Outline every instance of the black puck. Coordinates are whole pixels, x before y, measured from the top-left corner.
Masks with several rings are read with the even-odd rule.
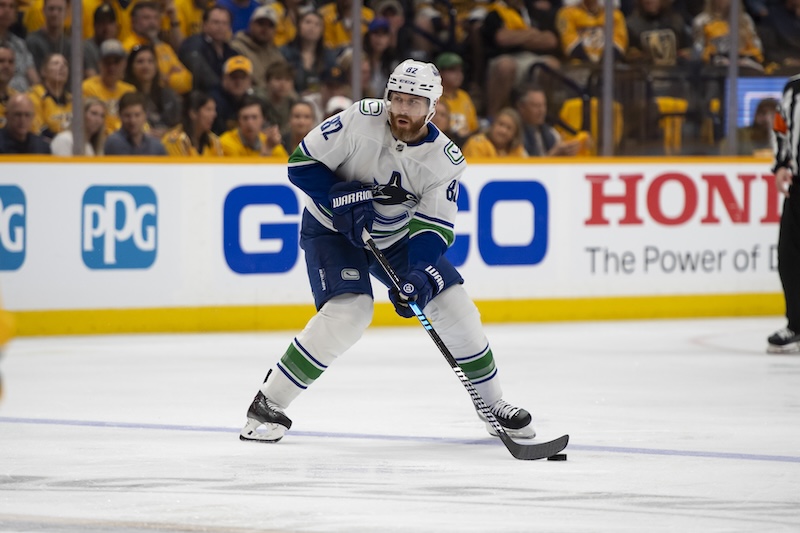
[[[566,461],[567,459],[567,455],[565,454],[557,454],[547,458],[548,461]]]

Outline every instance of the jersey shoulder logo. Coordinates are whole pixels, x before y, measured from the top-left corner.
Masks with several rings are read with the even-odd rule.
[[[373,201],[383,205],[399,205],[404,204],[410,207],[416,204],[418,200],[416,196],[402,187],[402,178],[400,172],[394,171],[388,184],[382,185],[377,183],[373,195]]]
[[[359,107],[361,114],[368,116],[377,116],[381,114],[383,110],[383,101],[376,99],[365,99],[360,102]]]
[[[454,142],[450,141],[444,148],[444,153],[453,164],[457,165],[464,161],[464,157],[460,149]]]

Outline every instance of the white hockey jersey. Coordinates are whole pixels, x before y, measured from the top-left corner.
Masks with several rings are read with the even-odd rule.
[[[307,194],[306,208],[322,225],[334,230],[327,193],[336,181],[359,181],[373,186],[375,217],[372,234],[377,245],[384,250],[407,234],[411,237],[426,232],[432,232],[439,236],[448,247],[453,243],[459,181],[466,167],[466,162],[458,146],[430,123],[428,135],[416,144],[406,144],[392,136],[383,100],[365,99],[321,123],[308,134],[291,156],[289,162],[289,179]]]

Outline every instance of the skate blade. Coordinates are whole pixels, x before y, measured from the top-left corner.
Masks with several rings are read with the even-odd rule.
[[[512,429],[504,428],[506,433],[513,438],[527,439],[531,439],[535,438],[536,434],[535,430],[531,425],[518,429]],[[494,436],[498,436],[498,434],[489,422],[485,422],[486,428],[490,435]]]
[[[247,423],[240,433],[240,440],[245,441],[272,443],[279,442],[283,437],[287,428],[278,424],[267,423],[263,425],[260,421],[253,419],[248,419]],[[259,427],[264,427],[260,432],[258,429]]]
[[[800,343],[792,343],[782,346],[768,344],[767,351],[768,354],[791,354],[800,353]]]

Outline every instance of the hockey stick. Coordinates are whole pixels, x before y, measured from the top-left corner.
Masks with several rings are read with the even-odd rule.
[[[546,458],[556,455],[568,445],[569,435],[564,435],[557,439],[548,442],[524,445],[516,442],[510,437],[491,412],[483,399],[472,383],[467,377],[454,357],[444,343],[416,302],[410,301],[409,306],[427,332],[468,392],[474,405],[483,415],[490,424],[511,454],[516,458],[522,460],[534,460]],[[368,231],[364,228],[362,238],[392,282],[395,288],[399,290],[401,281],[394,269],[374,241]]]

